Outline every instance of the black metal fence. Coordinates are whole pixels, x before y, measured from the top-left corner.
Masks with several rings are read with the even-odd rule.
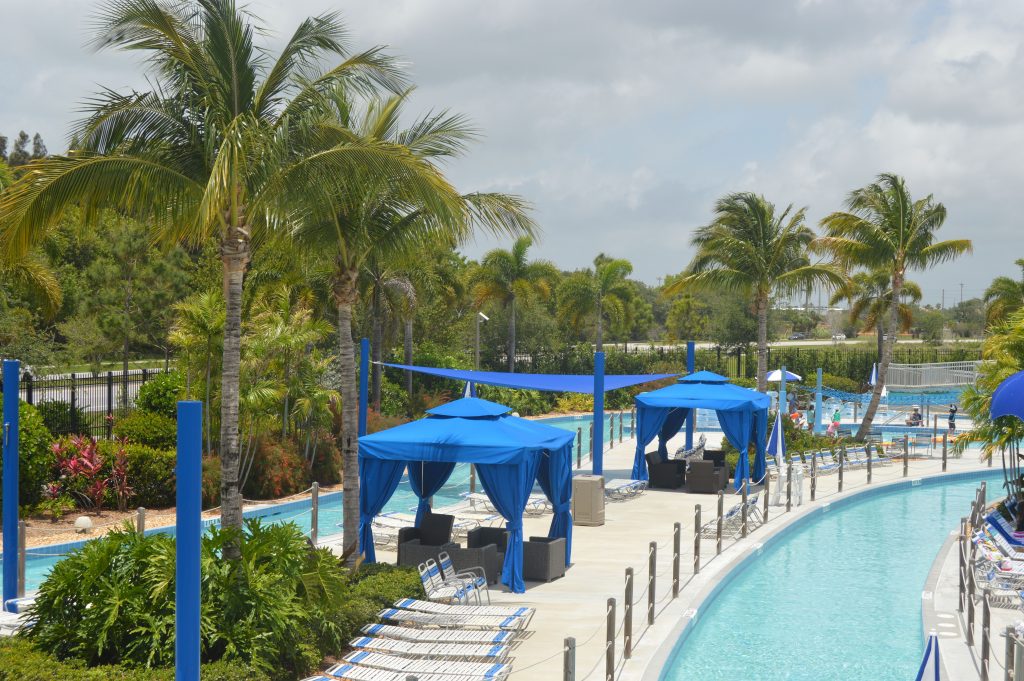
[[[42,416],[52,434],[59,435],[74,433],[109,439],[113,438],[113,425],[116,419],[127,414],[133,407],[140,387],[155,376],[163,373],[163,369],[135,369],[127,372],[75,373],[37,377],[25,372],[20,383],[20,396],[22,400],[35,406]]]

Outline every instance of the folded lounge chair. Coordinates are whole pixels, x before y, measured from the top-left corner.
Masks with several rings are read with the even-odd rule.
[[[344,659],[345,663],[406,674],[448,674],[480,679],[497,679],[506,677],[511,671],[511,665],[501,662],[488,663],[457,661],[423,660],[406,658],[366,651],[359,651],[347,655]],[[333,674],[332,668],[327,670],[327,674]]]
[[[477,590],[468,588],[466,584],[460,581],[445,582],[438,566],[433,560],[429,560],[425,563],[419,564],[418,569],[424,591],[428,599],[446,602],[456,602],[465,603],[469,602],[470,597],[474,597],[479,604],[479,594]]]
[[[482,566],[473,566],[460,571],[456,569],[450,555],[446,552],[440,552],[438,558],[438,565],[441,571],[442,579],[446,582],[456,583],[461,582],[465,588],[476,593],[478,603],[482,602],[481,591],[486,595],[488,605],[490,601],[487,573]]]
[[[450,643],[493,646],[502,645],[509,648],[513,647],[518,643],[517,632],[508,630],[492,630],[423,629],[382,624],[370,624],[363,627],[362,633],[368,636],[381,637],[398,640],[421,643]]]
[[[377,617],[383,620],[411,626],[447,628],[499,630],[517,631],[525,629],[528,622],[528,618],[512,616],[504,617],[500,616],[472,614],[443,614],[414,611],[395,608],[389,608],[379,612]]]
[[[447,643],[424,643],[385,638],[360,637],[350,641],[350,647],[357,650],[364,650],[406,657],[429,659],[463,659],[469,661],[502,661],[508,656],[509,648],[503,645]]]

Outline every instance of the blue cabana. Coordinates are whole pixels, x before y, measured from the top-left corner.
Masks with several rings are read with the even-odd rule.
[[[768,409],[771,402],[767,395],[731,384],[726,377],[707,371],[700,371],[681,378],[677,383],[661,389],[637,395],[635,399],[637,444],[632,477],[638,480],[648,480],[647,464],[644,455],[646,447],[656,436],[659,440],[658,451],[664,460],[667,456],[667,441],[679,431],[691,409],[700,408],[714,410],[727,440],[740,452],[746,452],[752,436],[754,440],[757,454],[755,461],[754,479],[762,479],[765,471],[765,448]],[[734,476],[736,489],[740,489],[744,481],[750,478],[749,464],[746,456],[740,456]]]
[[[429,410],[426,418],[359,438],[360,512],[359,538],[361,551],[369,563],[375,559],[371,521],[383,510],[408,468],[410,485],[420,501],[416,524],[429,509],[429,498],[439,490],[450,476],[456,463],[474,463],[484,491],[506,522],[509,538],[502,571],[502,582],[517,594],[526,590],[522,575],[523,549],[522,516],[535,482],[539,484],[555,510],[548,536],[566,538],[566,565],[570,562],[572,521],[571,511],[572,451],[574,433],[538,422],[511,416],[509,407],[477,398],[464,398]]]

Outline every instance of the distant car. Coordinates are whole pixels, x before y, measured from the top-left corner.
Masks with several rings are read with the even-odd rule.
[[[842,333],[837,333],[832,335],[832,340],[835,341],[843,341],[847,339],[846,335]]]
[[[806,334],[798,332],[789,335],[789,340],[803,340],[807,338]]]

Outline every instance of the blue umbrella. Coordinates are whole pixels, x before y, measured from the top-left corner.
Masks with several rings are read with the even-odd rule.
[[[878,380],[877,367],[877,363],[873,363],[872,369],[868,383],[868,385],[873,386],[877,384]]]
[[[992,419],[1002,416],[1014,416],[1024,420],[1024,371],[1020,371],[1005,379],[993,392],[990,409]]]
[[[916,676],[916,681],[940,681],[940,675],[939,648],[937,635],[933,632],[928,637],[924,654],[919,670]]]
[[[769,438],[767,445],[766,453],[775,456],[780,467],[786,455],[786,447],[784,437],[781,411],[779,411]]]

